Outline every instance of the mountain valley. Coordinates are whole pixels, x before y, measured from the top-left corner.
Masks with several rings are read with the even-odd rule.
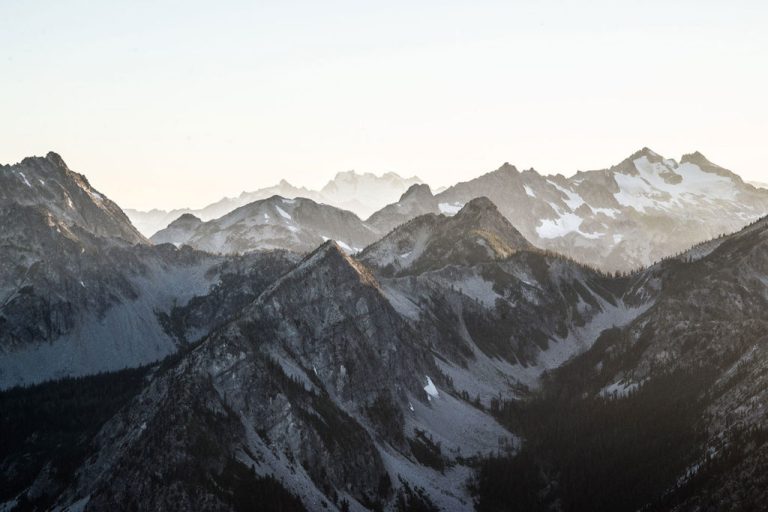
[[[675,163],[645,149],[609,170],[550,177],[508,166],[434,195],[426,184],[408,184],[397,200],[362,219],[339,206],[366,196],[350,194],[352,173],[322,191],[337,207],[315,198],[269,195],[208,219],[185,213],[147,239],[120,209],[54,153],[0,168],[0,277],[0,435],[13,441],[0,450],[1,510],[246,510],[262,507],[278,510],[758,510],[765,499],[768,303],[768,196],[695,153]]]

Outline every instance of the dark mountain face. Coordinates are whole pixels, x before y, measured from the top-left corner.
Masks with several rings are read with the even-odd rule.
[[[62,236],[53,228],[43,225],[36,230],[28,229],[25,234],[34,236],[35,251],[6,246],[0,272],[4,275],[0,307],[0,386],[5,387],[67,376],[83,375],[141,365],[160,359],[176,351],[186,341],[191,341],[207,333],[210,328],[237,311],[236,307],[255,295],[231,285],[230,269],[233,258],[211,255],[187,248],[179,250],[169,245],[155,246],[114,247],[104,240],[81,232],[75,240]],[[283,273],[296,259],[290,254],[256,254],[250,255],[249,265],[255,265],[259,274],[254,285],[257,290]],[[217,303],[206,308],[199,299],[213,293],[221,295]],[[187,305],[195,319],[176,311],[194,298],[194,304]],[[33,215],[24,211],[24,220],[30,228]],[[252,280],[246,279],[237,284],[241,287],[249,287]]]
[[[346,237],[352,248],[373,230],[351,214],[306,200],[266,199],[210,222],[184,215],[163,234],[178,243],[178,235],[247,254],[218,256],[194,248],[129,242],[119,221],[122,215],[84,191],[86,217],[26,196],[7,196],[0,209],[4,227],[0,249],[0,368],[3,386],[140,365],[179,351],[162,363],[140,369],[1,393],[0,438],[13,440],[1,450],[0,470],[10,485],[0,490],[0,501],[39,510],[169,509],[398,510],[688,510],[762,508],[768,455],[764,405],[768,386],[766,292],[768,225],[764,219],[735,234],[709,241],[639,272],[617,278],[537,247],[510,223],[508,214],[485,197],[447,204],[452,216],[430,213],[409,220],[355,256],[331,239]],[[632,208],[672,210],[699,199],[674,190],[691,179],[711,204],[711,184],[742,186],[727,172],[694,153],[677,165],[645,149],[610,170],[582,173],[571,180],[549,177],[565,206],[583,200],[572,212],[584,219],[612,200],[638,201]],[[506,167],[479,180],[499,189],[516,183],[526,197],[545,197],[536,173]],[[304,258],[288,251],[251,252],[260,243],[315,245]],[[428,188],[415,186],[400,198],[414,213],[432,195]],[[380,227],[397,218],[397,206],[382,212]],[[29,402],[45,404],[31,416]],[[35,175],[28,165],[19,180]],[[637,179],[656,189],[650,196]]]
[[[289,199],[276,196],[255,202],[239,208],[220,218],[202,223],[192,216],[182,217],[154,235],[151,240],[156,243],[186,244],[198,249],[216,253],[241,253],[257,250],[283,249],[304,253],[311,251],[327,240],[337,240],[347,252],[356,252],[376,238],[376,233],[365,225],[355,214],[303,198]]]
[[[88,374],[136,366],[160,359],[176,351],[181,346],[163,317],[196,296],[203,296],[224,277],[220,271],[227,258],[188,249],[177,250],[169,246],[151,246],[133,227],[119,208],[90,186],[85,178],[69,170],[57,155],[51,153],[45,158],[29,158],[18,164],[0,169],[3,186],[0,198],[0,313],[0,388],[67,376]],[[287,255],[277,258],[284,263],[266,267],[275,271],[269,282],[283,273],[296,260]],[[211,325],[200,319],[195,336],[202,336]]]
[[[435,239],[457,236],[459,224],[468,231],[484,229],[506,234],[505,248],[514,240],[516,250],[505,258],[458,262],[399,278],[380,277],[329,241],[269,287],[234,320],[221,326],[200,346],[148,386],[129,408],[106,424],[94,442],[95,457],[80,468],[76,484],[58,498],[63,505],[88,494],[90,507],[101,508],[128,501],[159,508],[175,500],[198,500],[212,507],[232,508],[215,484],[232,478],[233,467],[253,467],[254,475],[273,475],[310,509],[344,503],[371,508],[405,499],[428,501],[448,510],[472,508],[467,488],[456,485],[471,475],[465,455],[492,453],[501,445],[514,446],[516,437],[490,417],[486,408],[499,393],[524,396],[544,372],[591,346],[592,332],[637,315],[617,299],[622,285],[562,258],[545,255],[519,239],[489,201],[479,199],[450,221],[457,229],[436,232]],[[149,461],[157,472],[151,478],[137,468]],[[174,481],[173,493],[155,482]]]
[[[273,474],[310,509],[341,506],[342,501],[371,508],[392,502],[401,486],[398,475],[419,486],[429,485],[432,498],[446,508],[466,507],[464,492],[451,488],[452,479],[440,471],[467,473],[457,448],[487,450],[509,435],[493,419],[457,397],[413,327],[390,305],[374,275],[330,241],[306,258],[243,310],[238,319],[224,326],[164,374],[158,375],[126,410],[107,423],[95,441],[96,455],[78,472],[77,485],[59,499],[62,504],[88,494],[88,506],[97,509],[128,502],[160,508],[176,500],[205,503],[207,508],[231,508],[216,483],[228,480],[233,463],[251,467],[257,475]],[[464,444],[462,430],[471,424],[473,440]],[[149,462],[154,469],[152,476],[139,468]],[[417,475],[421,470],[433,475],[426,479]],[[174,486],[160,485],[170,479]]]
[[[486,461],[480,473],[480,509],[492,509],[495,504],[509,499],[509,480],[498,476],[506,471],[533,476],[526,490],[516,486],[514,496],[523,503],[537,502],[529,509],[542,510],[556,502],[570,502],[575,510],[635,510],[645,506],[648,510],[759,509],[765,497],[763,471],[768,460],[768,431],[764,409],[768,365],[766,317],[766,223],[764,219],[735,234],[700,245],[678,257],[671,258],[631,277],[623,296],[624,303],[647,304],[647,309],[622,327],[604,330],[591,348],[551,373],[538,394],[530,400],[501,405],[501,419],[507,426],[514,426],[528,438],[528,448],[519,456]],[[564,423],[572,426],[567,432],[558,426]]]

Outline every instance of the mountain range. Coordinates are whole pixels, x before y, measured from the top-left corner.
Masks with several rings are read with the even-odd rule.
[[[134,225],[148,238],[186,213],[205,221],[216,219],[236,209],[253,202],[275,196],[280,196],[287,199],[304,198],[351,211],[361,217],[367,217],[377,210],[394,201],[410,186],[422,182],[418,177],[403,178],[395,173],[386,173],[380,176],[369,173],[358,173],[353,170],[339,173],[319,190],[311,190],[304,187],[296,187],[282,179],[277,185],[243,193],[236,197],[226,197],[200,209],[177,209],[168,211],[157,209],[142,211],[131,209],[124,210]]]
[[[148,240],[136,230],[122,211],[53,153],[0,168],[0,262],[0,384],[3,388],[76,377],[0,392],[0,476],[0,508],[7,510],[201,509],[206,510],[759,510],[765,502],[768,437],[765,409],[767,375],[768,227],[763,193],[696,153],[671,162],[646,149],[608,170],[550,177],[508,166],[436,194],[418,183],[364,221],[352,212],[307,198],[266,197],[207,220],[186,213]],[[628,270],[649,258],[660,261],[634,271]]]
[[[456,184],[434,195],[426,184],[407,184],[418,179],[403,180],[392,173],[379,178],[342,172],[319,193],[298,190],[285,186],[265,190],[288,199],[302,193],[309,199],[337,207],[337,217],[350,217],[340,212],[347,206],[360,216],[362,209],[354,201],[367,204],[365,211],[373,211],[363,222],[372,233],[367,242],[383,236],[400,224],[426,213],[453,215],[467,202],[477,197],[487,197],[497,205],[503,215],[533,244],[605,270],[625,272],[647,266],[705,240],[737,230],[760,217],[768,206],[768,190],[746,183],[737,175],[711,162],[698,152],[685,155],[678,161],[660,156],[648,148],[644,148],[609,169],[579,172],[568,178],[561,175],[544,176],[533,170],[521,171],[509,164],[469,181]],[[186,243],[185,234],[175,238],[170,234],[178,231],[179,225],[168,226],[157,239],[177,243]],[[257,192],[234,201],[226,200],[218,203],[217,212],[255,198],[265,199]],[[224,252],[234,252],[261,247],[241,240],[221,247]],[[381,208],[381,198],[396,197],[402,191],[400,198]],[[217,238],[232,237],[227,226]],[[213,236],[214,223],[205,227],[207,236]],[[254,219],[250,223],[266,224],[268,219]],[[206,221],[213,210],[198,217]],[[329,236],[319,232],[327,228],[320,226],[315,234]],[[295,248],[295,243],[287,239],[287,244]],[[356,198],[345,202],[344,197]]]

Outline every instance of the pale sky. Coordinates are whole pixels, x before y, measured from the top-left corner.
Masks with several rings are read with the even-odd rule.
[[[695,150],[748,179],[768,181],[765,157],[768,139],[768,2],[755,0],[421,2],[390,0],[386,2],[106,1],[0,1],[0,164],[54,150],[123,208],[202,206],[222,197],[276,183],[281,177],[297,185],[320,187],[338,171],[351,170],[417,175],[433,185],[445,185],[493,170],[505,161],[548,174],[607,167],[645,145],[673,159]]]

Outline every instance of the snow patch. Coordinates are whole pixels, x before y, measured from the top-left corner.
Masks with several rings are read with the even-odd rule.
[[[290,214],[289,214],[279,206],[275,204],[275,208],[280,215],[284,218],[290,220],[292,220],[292,218]]]
[[[667,210],[674,207],[684,209],[687,199],[699,197],[708,197],[717,199],[736,200],[738,191],[729,177],[705,171],[695,164],[689,162],[674,166],[667,162],[651,162],[644,156],[633,161],[639,175],[633,176],[618,173],[613,177],[621,190],[613,195],[620,204],[642,212],[649,208]],[[670,174],[679,176],[679,183],[668,183],[664,178]]]
[[[348,254],[354,254],[360,251],[360,249],[358,248],[354,248],[342,241],[338,240],[336,240],[336,241],[341,248]]]
[[[593,212],[596,214],[601,213],[611,218],[616,218],[616,216],[621,212],[617,209],[613,208],[592,208]]]
[[[433,398],[437,398],[439,395],[438,391],[436,387],[429,376],[426,376],[427,381],[427,385],[423,388],[427,394],[430,400]]]
[[[455,202],[453,203],[439,203],[438,207],[441,213],[448,215],[454,215],[458,213],[464,205],[463,203]]]
[[[573,213],[566,213],[555,219],[543,219],[540,225],[536,227],[536,232],[540,238],[549,239],[561,237],[573,232],[578,232],[583,219],[579,216]]]
[[[23,172],[19,172],[23,182],[27,187],[32,188],[31,184],[30,184],[25,175]]]
[[[640,385],[636,382],[626,382],[621,380],[605,387],[598,393],[604,397],[611,397],[620,398],[628,396],[632,391],[636,390]]]
[[[548,179],[547,182],[554,186],[559,191],[566,195],[566,199],[563,200],[570,209],[574,210],[585,203],[584,199],[577,193],[567,189]]]
[[[605,233],[598,233],[586,232],[579,230],[583,220],[580,216],[573,213],[565,213],[554,219],[543,219],[540,225],[536,227],[536,231],[540,238],[547,239],[562,237],[570,233],[575,233],[587,239],[598,239],[603,237]]]

